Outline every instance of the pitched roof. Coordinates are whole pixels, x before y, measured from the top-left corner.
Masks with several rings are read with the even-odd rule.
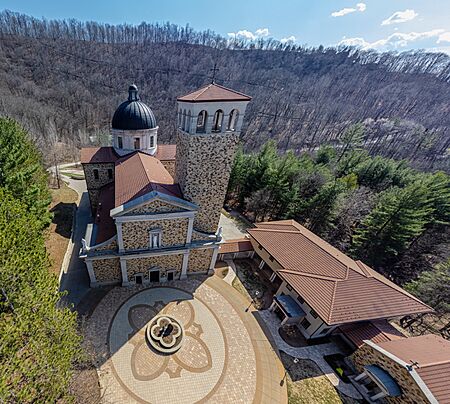
[[[81,160],[80,158],[82,164],[99,163],[113,163],[117,161],[119,157],[115,152],[113,147],[91,147],[87,148],[82,148],[81,151]]]
[[[284,268],[277,271],[278,275],[293,287],[296,292],[312,307],[327,324],[332,325],[367,320],[381,319],[416,313],[431,312],[431,308],[360,261],[353,260],[295,221],[288,221],[270,222],[258,224],[256,228],[249,229],[248,233]]]
[[[155,156],[158,160],[163,161],[175,160],[176,158],[176,144],[158,144],[157,149]]]
[[[252,97],[239,92],[214,83],[212,83],[199,89],[186,95],[177,98],[178,101],[191,102],[206,102],[229,101],[250,101]]]
[[[423,381],[439,403],[450,403],[450,390],[449,386],[450,374],[450,341],[436,335],[430,334],[426,335],[378,343],[378,346],[408,364],[418,363],[413,367]]]
[[[370,340],[377,343],[394,340],[406,337],[386,320],[377,320],[375,321],[370,321],[353,324],[345,324],[339,327],[339,331],[343,334],[358,348],[364,344],[364,340]]]
[[[152,191],[157,191],[172,196],[181,197],[181,192],[178,184],[175,184],[172,177],[160,161],[154,157],[141,152],[137,152],[118,159],[115,165],[115,208],[129,201]]]
[[[253,247],[249,239],[245,238],[241,239],[226,240],[223,244],[221,244],[219,248],[219,254],[233,253],[251,251],[253,250]]]

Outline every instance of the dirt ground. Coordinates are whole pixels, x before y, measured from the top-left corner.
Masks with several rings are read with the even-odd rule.
[[[52,200],[50,209],[54,216],[51,224],[47,230],[46,247],[50,257],[51,263],[51,271],[57,275],[59,275],[62,262],[70,239],[74,212],[75,212],[78,196],[76,192],[68,187],[64,182],[61,182],[61,189],[51,189]]]

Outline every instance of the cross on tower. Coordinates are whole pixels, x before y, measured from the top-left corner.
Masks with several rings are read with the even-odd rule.
[[[217,63],[214,63],[214,67],[208,71],[212,71],[212,79],[211,83],[214,83],[216,74],[217,71],[218,73],[219,69],[218,67],[217,69]]]

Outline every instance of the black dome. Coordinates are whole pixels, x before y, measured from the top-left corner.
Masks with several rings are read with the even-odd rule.
[[[156,128],[156,119],[151,109],[144,103],[139,100],[137,87],[134,85],[129,86],[129,95],[128,100],[119,105],[119,106],[115,112],[112,121],[112,128],[122,130],[135,130]]]

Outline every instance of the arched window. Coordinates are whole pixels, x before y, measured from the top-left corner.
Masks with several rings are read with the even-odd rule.
[[[187,120],[186,127],[185,131],[190,132],[191,126],[191,111],[189,111],[187,116]]]
[[[215,132],[221,132],[222,127],[223,115],[223,111],[221,110],[217,110],[215,113],[213,121],[212,131]]]
[[[184,131],[186,127],[186,110],[184,110],[183,113],[182,123],[181,127]]]
[[[235,131],[239,115],[239,111],[237,109],[233,109],[230,114],[229,117],[228,125],[227,130],[230,131]]]
[[[207,116],[207,112],[204,110],[199,113],[197,118],[196,133],[205,133],[206,129]]]
[[[183,113],[182,115],[182,111],[181,108],[178,112],[177,116],[178,122],[178,127],[181,127],[182,123],[182,119]]]

